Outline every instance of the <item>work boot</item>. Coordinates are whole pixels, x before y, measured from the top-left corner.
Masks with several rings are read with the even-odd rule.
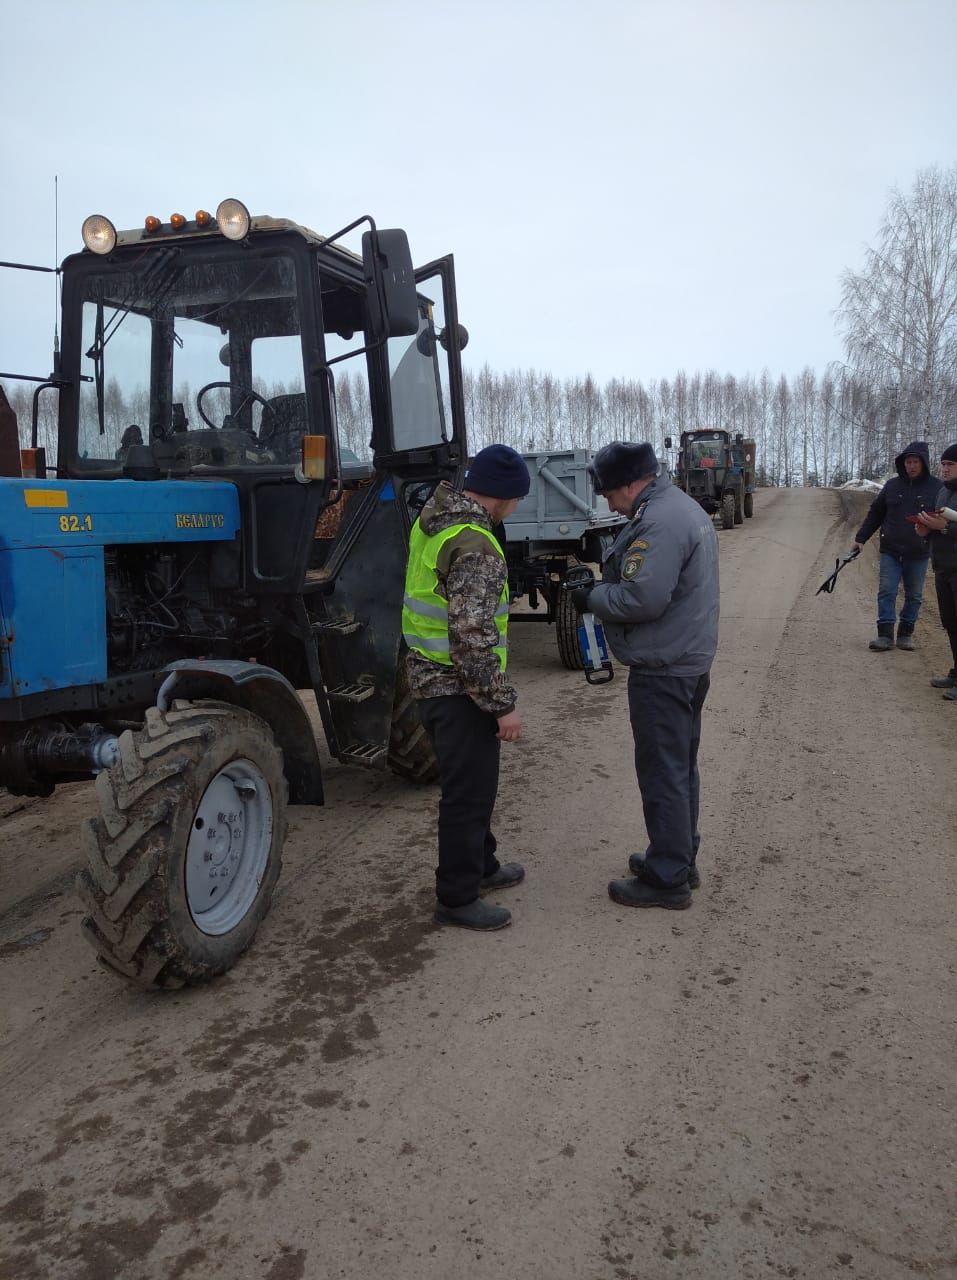
[[[957,687],[957,668],[953,668],[946,676],[931,678],[930,685],[935,688],[942,689],[952,689]]]
[[[448,907],[437,901],[434,917],[435,924],[453,926],[479,931],[492,931],[501,929],[511,924],[511,914],[507,909],[486,903],[477,897],[473,902],[458,907]]]
[[[480,891],[488,891],[511,887],[520,883],[525,878],[525,868],[517,863],[511,862],[505,864],[501,864],[495,872],[489,876],[483,877],[480,883]]]
[[[873,651],[887,651],[893,648],[894,642],[894,625],[892,624],[878,624],[877,629],[878,633],[877,637],[869,642],[869,649]]]
[[[645,859],[642,854],[635,852],[630,855],[628,863],[629,870],[637,877],[641,877],[643,872]],[[687,884],[689,889],[694,890],[700,886],[702,879],[695,863],[689,867]]]
[[[692,893],[686,886],[676,889],[664,889],[653,886],[638,878],[613,880],[608,884],[609,896],[617,903],[631,907],[659,907],[667,909],[680,910],[690,907],[692,902]]]
[[[957,685],[945,691],[942,695],[944,699],[957,702]]]
[[[910,651],[915,650],[915,644],[913,636],[913,625],[901,623],[898,627],[896,644],[898,649]]]

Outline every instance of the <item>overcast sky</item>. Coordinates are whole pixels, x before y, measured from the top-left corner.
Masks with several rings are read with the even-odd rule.
[[[7,36],[0,85],[0,259],[55,265],[54,174],[59,178],[59,258],[77,249],[82,218],[101,211],[122,229],[238,196],[256,214],[290,217],[326,234],[363,214],[407,230],[416,262],[454,252],[462,321],[471,333],[466,364],[500,370],[534,367],[558,375],[653,379],[685,370],[792,374],[842,356],[834,321],[842,269],[860,266],[894,185],[908,190],[919,168],[957,163],[957,2],[953,0],[557,0],[419,0],[414,4],[382,0],[167,0],[151,5],[0,1]],[[53,278],[1,271],[0,371],[49,372],[54,310]]]

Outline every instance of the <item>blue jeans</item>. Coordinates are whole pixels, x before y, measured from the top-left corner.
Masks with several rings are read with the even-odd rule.
[[[893,626],[897,620],[896,605],[899,587],[903,581],[904,600],[899,622],[912,628],[916,622],[922,602],[923,589],[929,558],[903,559],[887,553],[880,553],[880,561],[878,595],[878,626],[885,624]]]

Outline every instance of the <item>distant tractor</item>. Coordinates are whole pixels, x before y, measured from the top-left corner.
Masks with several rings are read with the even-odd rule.
[[[227,200],[217,210],[121,233],[99,215],[84,223],[84,250],[62,264],[62,354],[50,379],[36,379],[31,449],[18,449],[16,419],[0,398],[0,784],[17,795],[46,796],[60,782],[95,777],[99,814],[84,827],[85,864],[77,884],[86,909],[84,932],[106,967],[142,986],[161,989],[205,982],[229,968],[251,943],[280,873],[287,803],[323,804],[321,757],[302,689],[314,700],[330,754],[344,763],[429,781],[437,766],[405,679],[401,618],[409,529],[435,483],[459,476],[466,451],[460,351],[468,336],[458,323],[451,256],[414,270],[406,235],[363,218],[328,238],[284,218],[252,217],[239,201]],[[38,447],[37,397],[48,388],[59,395],[56,458]],[[360,256],[339,241],[365,223]]]
[[[701,429],[681,433],[674,479],[676,484],[693,498],[711,515],[720,513],[723,528],[727,530],[753,516],[753,496],[755,477],[755,441],[722,429]],[[671,436],[664,441],[667,449],[673,448]]]

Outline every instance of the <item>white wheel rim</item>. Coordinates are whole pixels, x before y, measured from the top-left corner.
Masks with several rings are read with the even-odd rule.
[[[231,762],[218,772],[208,785],[196,809],[187,848],[185,874],[187,904],[195,924],[204,934],[216,936],[228,933],[241,923],[254,903],[267,868],[272,844],[273,822],[272,796],[264,776],[257,766],[247,759],[238,759]]]

